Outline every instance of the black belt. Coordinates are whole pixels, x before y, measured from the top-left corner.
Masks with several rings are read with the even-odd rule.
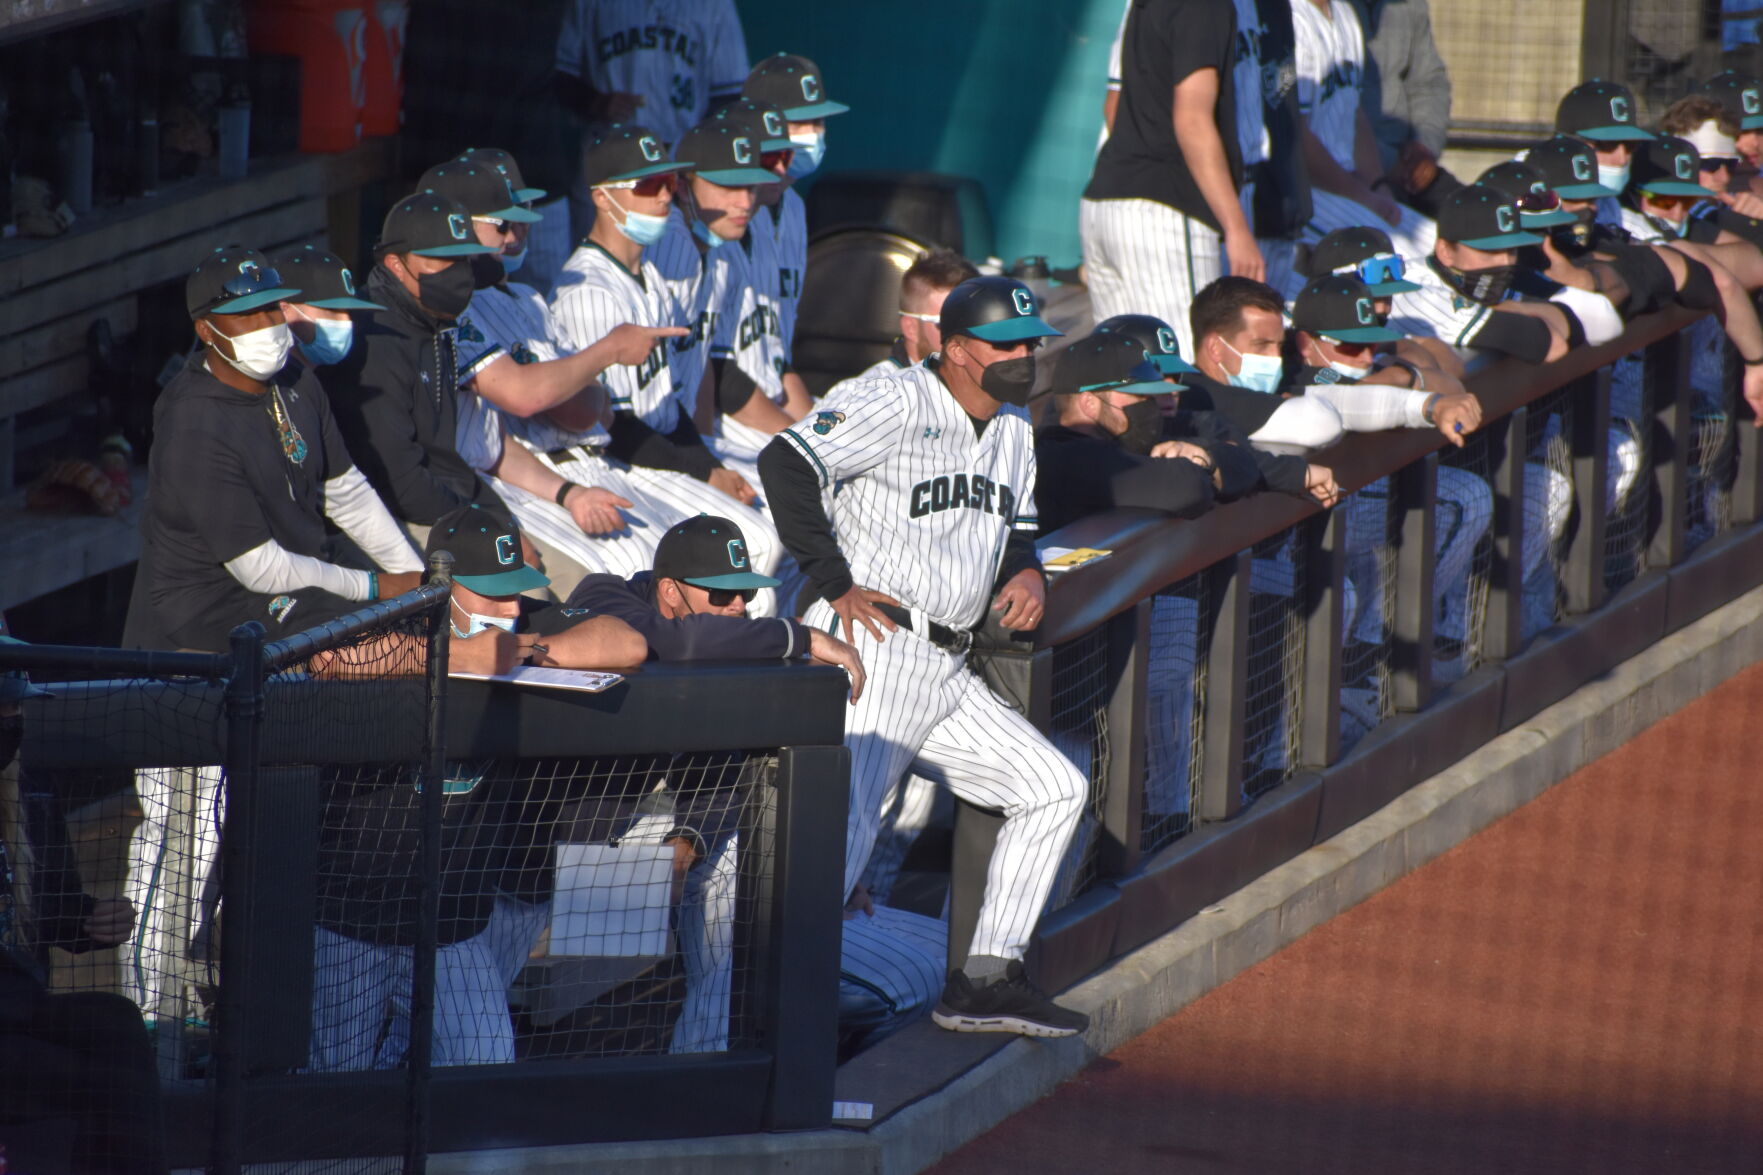
[[[951,653],[964,654],[970,649],[973,639],[972,631],[954,629],[931,620],[927,626],[927,632],[920,633],[933,644]],[[877,602],[872,605],[884,615],[909,631],[914,630],[910,612],[906,608],[891,604]]]

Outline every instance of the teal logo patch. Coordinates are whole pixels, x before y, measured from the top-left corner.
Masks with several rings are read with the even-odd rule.
[[[539,361],[537,357],[530,349],[525,341],[519,341],[514,344],[509,353],[516,362],[523,365],[531,364]]]
[[[294,608],[297,602],[294,597],[286,595],[279,595],[272,599],[268,605],[268,612],[277,623],[283,623]]]
[[[1035,309],[1032,293],[1028,289],[1019,287],[1012,291],[1012,297],[1016,313],[1020,316],[1029,316],[1033,314]]]
[[[485,335],[467,318],[463,317],[457,320],[457,335],[460,340],[468,342],[485,342]]]
[[[815,433],[823,436],[829,434],[835,427],[846,419],[845,413],[834,411],[822,411],[817,413],[812,428]]]

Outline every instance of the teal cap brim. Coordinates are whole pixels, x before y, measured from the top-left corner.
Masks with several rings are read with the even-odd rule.
[[[851,108],[841,103],[830,101],[823,101],[818,103],[785,109],[782,113],[787,121],[798,122],[812,121],[848,112]]]
[[[779,176],[762,168],[750,167],[748,168],[732,168],[724,170],[699,170],[694,173],[712,184],[723,187],[747,187],[779,182]]]
[[[1640,191],[1656,195],[1665,195],[1715,197],[1717,193],[1699,184],[1675,180],[1648,181],[1635,185]]]
[[[1569,132],[1582,138],[1600,141],[1646,141],[1654,139],[1655,135],[1640,128],[1628,125],[1613,125],[1615,126],[1595,127]]]
[[[413,254],[432,257],[458,257],[498,252],[497,248],[476,243],[467,244],[463,243],[451,245],[409,250]]]
[[[765,139],[761,140],[761,151],[765,153],[783,150],[795,150],[800,149],[798,144],[786,137]]]
[[[716,576],[687,578],[684,582],[708,589],[727,589],[766,588],[780,586],[781,580],[751,572],[735,572]]]
[[[491,218],[520,223],[536,223],[543,219],[542,214],[520,206],[518,204],[495,212],[484,214]]]
[[[1414,292],[1420,290],[1422,286],[1404,279],[1395,279],[1390,281],[1382,282],[1368,285],[1368,290],[1376,297],[1388,297],[1397,293]]]
[[[632,181],[654,175],[672,172],[681,172],[694,168],[695,164],[688,162],[665,161],[595,181],[591,186]]]
[[[515,200],[523,204],[541,200],[548,194],[547,190],[534,188],[521,188],[514,191]]]
[[[529,590],[547,587],[551,581],[542,573],[523,563],[519,568],[484,576],[454,575],[453,580],[482,595],[489,596],[511,596]]]
[[[1740,125],[1740,129],[1745,131],[1763,129],[1763,115],[1747,115],[1743,119]]]
[[[352,297],[339,297],[305,302],[300,304],[326,309],[343,310],[358,309],[376,311],[385,310],[384,306],[363,299]]]
[[[1401,333],[1391,328],[1378,326],[1312,332],[1322,338],[1341,342],[1364,343],[1398,341],[1404,337]]]
[[[1150,362],[1163,374],[1174,374],[1197,373],[1198,369],[1176,355],[1154,355],[1148,357]]]
[[[1586,183],[1560,186],[1555,189],[1559,196],[1566,199],[1587,200],[1618,197],[1620,193],[1616,190],[1597,183]]]
[[[202,313],[223,315],[245,313],[284,301],[297,301],[302,290],[289,288],[277,288],[259,291],[222,302],[207,309]]]
[[[970,327],[963,332],[988,342],[1017,342],[1029,339],[1048,337],[1062,337],[1064,333],[1053,328],[1033,314]]]
[[[1554,211],[1537,213],[1520,211],[1521,225],[1527,229],[1544,229],[1574,222],[1577,218],[1573,214],[1558,209]]]
[[[1502,250],[1542,244],[1544,238],[1534,233],[1516,232],[1466,240],[1458,242],[1480,250]]]

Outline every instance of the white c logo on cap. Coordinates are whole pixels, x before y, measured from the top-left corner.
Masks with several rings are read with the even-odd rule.
[[[764,128],[767,134],[773,137],[780,137],[784,135],[783,119],[776,111],[766,111],[763,115]]]
[[[1517,230],[1517,218],[1514,210],[1511,206],[1502,204],[1496,207],[1496,221],[1499,231],[1503,233],[1511,233]]]
[[[1356,300],[1356,312],[1359,322],[1364,325],[1375,325],[1375,314],[1372,299],[1362,297]]]
[[[1018,287],[1012,290],[1013,301],[1017,314],[1021,316],[1028,316],[1034,313],[1034,302],[1031,292],[1025,288]]]
[[[1572,171],[1576,180],[1582,182],[1588,182],[1592,179],[1593,167],[1591,159],[1585,156],[1576,154],[1572,158]]]
[[[748,559],[743,539],[732,539],[727,542],[727,550],[731,566],[737,569],[745,569],[748,565]]]
[[[1156,339],[1160,350],[1164,353],[1173,355],[1179,353],[1178,340],[1172,329],[1165,327],[1159,327],[1156,333]]]
[[[1625,124],[1631,121],[1631,113],[1628,99],[1624,96],[1617,95],[1610,98],[1609,103],[1613,121]]]
[[[812,103],[820,101],[822,94],[821,86],[814,74],[805,74],[800,81],[800,87],[805,100]]]
[[[662,156],[661,150],[657,141],[649,136],[642,136],[638,142],[639,148],[646,160],[650,162],[659,162]]]
[[[736,162],[742,164],[750,164],[752,157],[750,140],[743,136],[737,136],[732,141],[733,156]]]
[[[1743,112],[1748,115],[1753,115],[1763,112],[1763,95],[1755,88],[1746,88],[1741,93],[1741,104]]]
[[[341,270],[341,281],[346,293],[351,296],[355,295],[356,290],[351,271],[346,267]]]
[[[519,546],[512,535],[501,535],[496,538],[495,543],[496,556],[501,565],[514,565],[519,560]]]
[[[448,213],[448,224],[451,234],[456,240],[469,240],[466,218],[458,213]]]
[[[1691,181],[1695,179],[1697,169],[1694,161],[1689,154],[1685,153],[1675,156],[1675,173],[1680,180]]]

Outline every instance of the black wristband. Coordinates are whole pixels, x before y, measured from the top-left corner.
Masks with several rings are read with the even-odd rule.
[[[566,508],[565,501],[567,495],[570,490],[574,488],[578,488],[578,484],[565,480],[554,494],[554,501],[559,507]]]
[[[1745,359],[1741,356],[1741,363],[1747,367],[1758,367],[1763,366],[1763,356],[1756,359]]]

